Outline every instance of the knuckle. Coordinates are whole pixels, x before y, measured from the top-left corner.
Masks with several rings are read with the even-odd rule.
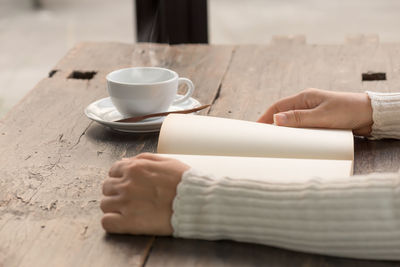
[[[100,202],[100,207],[103,212],[104,212],[106,204],[103,198]]]
[[[133,163],[129,163],[131,164],[127,164],[121,167],[122,172],[125,173],[130,172],[128,171],[132,168],[130,167],[136,165]]]
[[[101,222],[101,224],[103,228],[106,232],[111,232],[111,230],[112,228],[108,218],[106,217],[102,217]]]
[[[315,88],[306,88],[306,89],[302,91],[305,93],[314,93],[319,90]]]
[[[140,166],[140,164],[138,164],[138,161],[133,161],[135,162],[130,163],[128,167],[129,171],[133,171],[137,170]]]
[[[300,96],[300,100],[302,103],[306,103],[307,107],[312,108],[316,106],[319,102],[323,93],[324,92],[319,89],[313,88],[309,88],[302,91],[299,96]]]
[[[144,152],[144,153],[139,154],[135,157],[138,159],[143,159],[151,157],[152,154],[148,152]]]
[[[104,230],[107,231],[108,229],[107,221],[106,217],[102,217],[101,222],[101,224]]]
[[[138,160],[136,161],[129,166],[129,169],[132,171],[137,171],[141,169],[142,168],[142,164],[141,161]]]
[[[138,167],[135,165],[137,164],[133,164],[131,165],[127,168],[125,178],[126,176],[126,180],[129,180],[133,179],[135,175],[136,175],[138,171]]]
[[[297,125],[300,125],[298,126],[302,125],[302,120],[301,115],[298,111],[294,110],[293,112],[292,110],[293,117]]]
[[[306,98],[316,94],[318,93],[318,89],[312,88],[309,88],[305,89],[302,91],[300,93],[301,96]]]
[[[114,163],[109,170],[108,175],[111,176],[113,172],[117,171],[118,170],[123,170],[123,169],[126,164],[126,162],[122,161],[118,161]]]
[[[134,174],[139,172],[145,168],[146,166],[146,162],[141,160],[136,160],[136,161],[131,163],[128,167],[129,171],[130,174]]]
[[[105,181],[102,186],[102,191],[103,195],[107,195],[108,194],[112,191],[113,191],[113,187],[116,187],[114,186],[113,186],[111,182],[107,181]]]
[[[107,187],[106,183],[103,183],[102,189],[102,193],[103,195],[107,194]]]
[[[132,195],[130,192],[126,191],[123,193],[121,193],[120,198],[120,205],[119,210],[122,212],[120,213],[124,213],[124,214],[128,212],[132,209]]]
[[[142,160],[137,160],[135,164],[137,169],[141,169],[145,167],[146,166],[146,162]]]
[[[132,186],[130,182],[128,180],[128,182],[120,184],[118,187],[118,188],[122,194],[128,191],[129,191]]]
[[[121,165],[118,170],[119,170],[120,175],[124,176],[125,172],[126,174],[128,170],[129,172],[129,165],[125,164],[123,165]]]
[[[127,182],[120,185],[118,187],[120,194],[122,202],[123,201],[129,200],[132,195],[133,194],[134,194],[136,190],[136,186],[132,183],[131,182]]]
[[[103,189],[105,187],[107,187],[110,182],[110,179],[112,178],[108,178],[104,179],[104,180],[102,184]]]
[[[123,161],[116,161],[112,166],[112,168],[116,168],[117,169],[122,167],[124,163]]]
[[[307,88],[303,90],[300,92],[300,95],[304,97],[308,95],[313,94],[314,90],[314,88]]]

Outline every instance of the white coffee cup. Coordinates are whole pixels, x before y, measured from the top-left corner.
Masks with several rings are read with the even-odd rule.
[[[193,94],[194,86],[192,82],[186,78],[179,78],[177,73],[169,69],[154,67],[135,67],[116,70],[110,73],[106,76],[107,82],[107,90],[113,104],[120,113],[125,117],[136,116],[168,111],[171,104],[178,104],[187,100]],[[176,98],[178,86],[183,83],[188,87],[186,94]]]

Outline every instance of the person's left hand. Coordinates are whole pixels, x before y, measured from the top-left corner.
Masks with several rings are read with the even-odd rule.
[[[100,205],[104,215],[101,222],[103,227],[107,232],[112,233],[147,234],[156,235],[171,235],[173,231],[171,223],[172,209],[172,204],[176,194],[177,186],[181,179],[182,175],[190,167],[177,160],[163,157],[153,154],[145,153],[132,158],[124,159],[113,164],[109,172],[110,177],[105,180],[103,186],[103,192],[104,196]]]

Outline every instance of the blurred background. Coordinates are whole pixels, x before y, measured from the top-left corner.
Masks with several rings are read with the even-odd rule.
[[[64,54],[78,42],[87,41],[112,41],[130,43],[136,42],[136,16],[134,0],[0,0],[0,118],[42,79],[46,77],[51,69]],[[353,34],[378,34],[381,42],[400,42],[400,0],[394,0],[228,0],[208,0],[208,42],[212,44],[268,44],[274,35],[306,35],[307,43],[320,44],[342,44],[346,36]]]

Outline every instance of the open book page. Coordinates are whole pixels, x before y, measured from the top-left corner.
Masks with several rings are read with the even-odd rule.
[[[177,159],[188,165],[205,173],[209,173],[218,177],[222,176],[226,176],[233,179],[238,178],[244,179],[273,181],[282,182],[297,182],[314,177],[328,178],[333,177],[337,178],[341,177],[346,178],[352,174],[352,160],[331,160],[309,159],[270,158],[248,157],[207,156],[201,155],[162,154],[159,155]]]
[[[345,130],[307,129],[284,127],[253,122],[205,116],[177,114],[171,114],[166,117],[163,123],[160,133],[158,145],[158,153],[179,154],[235,156],[248,157],[298,158],[309,159],[326,159],[353,160],[353,136],[351,131]]]

